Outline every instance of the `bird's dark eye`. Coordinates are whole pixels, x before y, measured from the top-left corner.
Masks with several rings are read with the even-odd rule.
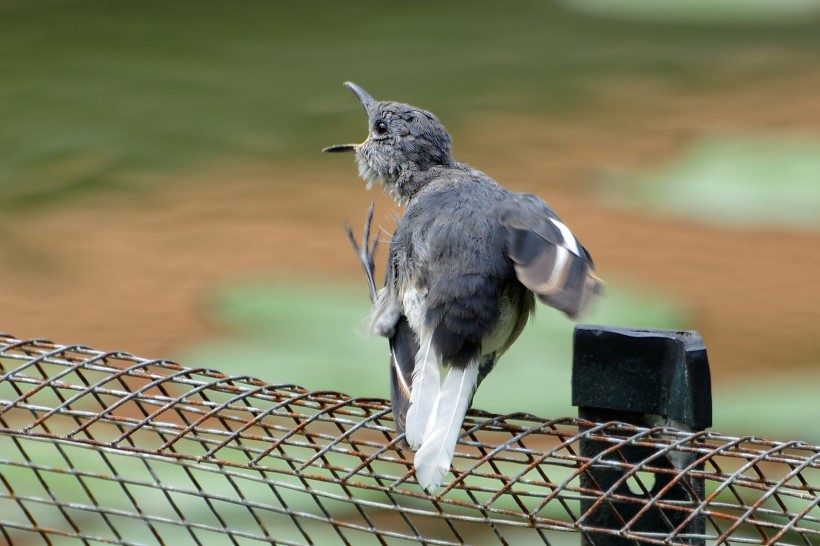
[[[387,133],[388,131],[388,126],[386,122],[382,120],[378,120],[374,125],[374,130],[377,135],[383,135]]]

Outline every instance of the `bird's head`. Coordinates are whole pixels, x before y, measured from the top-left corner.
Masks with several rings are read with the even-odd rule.
[[[327,147],[322,151],[329,152],[354,151],[360,174],[370,187],[378,180],[401,201],[402,188],[398,187],[400,176],[425,171],[434,166],[453,164],[451,153],[451,138],[443,126],[433,114],[407,104],[375,100],[359,86],[351,82],[344,83],[359,98],[368,116],[368,137],[360,144],[344,144]]]

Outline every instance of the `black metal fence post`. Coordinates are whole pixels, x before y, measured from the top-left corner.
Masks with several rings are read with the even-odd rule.
[[[598,422],[618,421],[645,427],[668,426],[691,432],[704,430],[710,426],[712,416],[710,372],[704,344],[698,332],[579,326],[575,329],[572,383],[572,399],[582,419]],[[674,482],[672,473],[627,475],[623,467],[651,459],[653,467],[684,469],[696,460],[693,455],[679,451],[671,451],[660,456],[651,447],[625,446],[613,452],[611,443],[585,438],[580,443],[581,455],[597,460],[581,478],[581,488],[605,493],[613,488],[617,500],[595,503],[592,498],[581,501],[582,518],[588,525],[611,532],[586,534],[582,539],[582,545],[609,546],[635,544],[626,531],[666,535],[682,524],[688,512],[660,507],[696,501],[704,497],[703,479],[688,476]],[[678,535],[683,535],[679,543],[704,544],[705,520],[701,515],[691,520]],[[650,497],[656,505],[635,519]]]

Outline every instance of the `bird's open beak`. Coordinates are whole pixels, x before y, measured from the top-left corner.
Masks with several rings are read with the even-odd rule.
[[[352,91],[357,97],[360,101],[365,110],[369,113],[372,106],[376,103],[375,99],[371,96],[363,89],[354,83],[349,81],[348,81],[343,84]]]
[[[359,86],[352,82],[344,82],[344,85],[350,89],[357,97],[360,101],[366,112],[369,114],[371,107],[376,104],[375,99]],[[362,144],[341,144],[327,147],[322,150],[324,152],[344,152],[353,151]]]
[[[357,144],[342,144],[338,145],[334,145],[327,147],[322,150],[324,152],[340,152],[355,151]]]

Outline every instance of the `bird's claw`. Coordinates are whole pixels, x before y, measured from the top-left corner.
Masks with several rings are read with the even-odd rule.
[[[357,241],[351,227],[348,223],[345,227],[348,237],[356,253],[363,271],[365,275],[371,301],[375,302],[377,294],[377,290],[374,278],[375,266],[374,258],[378,247],[378,237],[374,238],[372,244],[370,241],[370,230],[372,223],[375,203],[372,202],[368,210],[363,231],[362,242],[361,247]]]

